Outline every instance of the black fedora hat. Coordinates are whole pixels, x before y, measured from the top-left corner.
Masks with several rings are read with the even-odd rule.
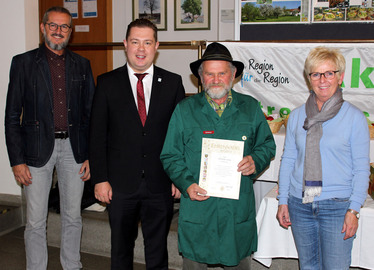
[[[214,60],[221,60],[230,62],[235,66],[237,70],[235,76],[235,77],[239,77],[241,75],[244,68],[244,64],[242,62],[238,61],[233,61],[232,57],[228,49],[223,45],[219,43],[215,42],[208,45],[201,59],[198,60],[194,62],[190,63],[190,68],[193,74],[198,78],[199,78],[198,70],[200,66],[203,61]]]

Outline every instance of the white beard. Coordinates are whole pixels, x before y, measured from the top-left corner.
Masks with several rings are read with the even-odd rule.
[[[220,99],[224,97],[230,90],[230,88],[227,89],[223,88],[222,90],[218,91],[214,91],[209,88],[205,90],[209,97],[213,99]]]

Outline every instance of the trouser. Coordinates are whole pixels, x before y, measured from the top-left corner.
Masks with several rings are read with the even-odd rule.
[[[144,241],[144,250],[146,266],[147,270],[168,270],[168,262],[167,239],[173,214],[173,198],[171,195],[171,188],[163,193],[155,194],[150,192],[146,185],[146,179],[141,179],[142,183],[137,191],[131,194],[120,193],[113,190],[112,200],[108,207],[111,230],[111,270],[129,270],[133,269],[134,250],[135,243],[138,233],[138,224],[140,219]]]
[[[288,202],[289,211],[292,231],[298,253],[300,269],[305,270],[348,270],[351,262],[351,253],[354,237],[344,240],[345,233],[342,232],[345,216],[350,203],[349,198],[340,198],[328,199],[305,204],[302,203],[302,199],[290,196]]]
[[[185,258],[183,258],[183,270],[206,270],[208,266],[207,264],[201,263]],[[251,268],[251,259],[252,258],[248,257],[240,261],[240,263],[236,266],[223,266],[223,269],[228,270],[250,270]]]
[[[83,175],[78,174],[82,164],[77,164],[74,158],[69,139],[56,139],[54,149],[51,157],[47,164],[39,168],[29,166],[32,178],[32,184],[24,187],[27,206],[27,220],[25,232],[25,244],[26,252],[27,270],[40,270],[47,269],[47,261],[48,257],[47,250],[46,227],[48,210],[48,200],[52,182],[52,176],[54,167],[56,167],[60,194],[61,224],[61,237],[60,260],[64,270],[73,270],[82,268],[80,260],[80,244],[82,227],[81,210],[81,200],[84,186],[84,182],[79,178]]]

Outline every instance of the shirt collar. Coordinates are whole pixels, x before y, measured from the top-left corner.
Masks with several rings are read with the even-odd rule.
[[[219,105],[205,92],[205,96],[208,102],[212,108],[216,111],[219,116],[221,116],[226,107],[231,104],[232,100],[232,93],[231,89],[228,93],[227,97],[225,101]]]
[[[145,77],[149,77],[148,76],[151,75],[150,77],[153,77],[154,70],[154,66],[153,64],[144,72],[142,73],[147,73],[149,74]],[[129,78],[131,76],[137,77],[133,74],[138,73],[136,72],[132,69],[128,63],[126,64],[127,66]]]
[[[46,56],[49,58],[53,59],[57,60],[55,59],[64,60],[65,58],[65,50],[64,53],[62,55],[58,55],[56,54],[45,46],[46,48],[45,53],[46,51]]]

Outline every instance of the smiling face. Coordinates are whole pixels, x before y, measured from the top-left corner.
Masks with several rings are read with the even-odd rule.
[[[159,44],[154,37],[154,30],[148,27],[132,27],[126,41],[124,39],[124,44],[126,51],[127,58],[127,62],[132,69],[137,73],[144,73],[152,64],[154,60]]]
[[[333,79],[327,79],[322,75],[320,79],[314,81],[309,79],[313,91],[315,91],[317,104],[319,109],[321,109],[323,104],[334,94],[342,83],[344,77],[344,73],[337,72]],[[327,71],[333,71],[337,70],[337,66],[330,61],[325,61],[320,64],[316,67],[311,70],[311,73],[316,72],[320,73],[324,73]]]
[[[39,26],[44,36],[45,44],[51,51],[58,55],[62,55],[64,50],[68,44],[69,40],[72,31],[71,27],[66,33],[62,32],[60,26],[54,31],[50,30],[48,25],[43,23]],[[71,20],[70,16],[67,14],[53,11],[49,13],[49,14],[47,23],[53,23],[59,25],[66,25],[70,26]]]
[[[200,75],[204,90],[208,93],[207,94],[219,104],[221,104],[216,100],[225,99],[227,94],[232,86],[233,81],[235,77],[235,68],[232,69],[230,63],[226,61],[218,60],[210,60],[202,62],[202,70]]]

